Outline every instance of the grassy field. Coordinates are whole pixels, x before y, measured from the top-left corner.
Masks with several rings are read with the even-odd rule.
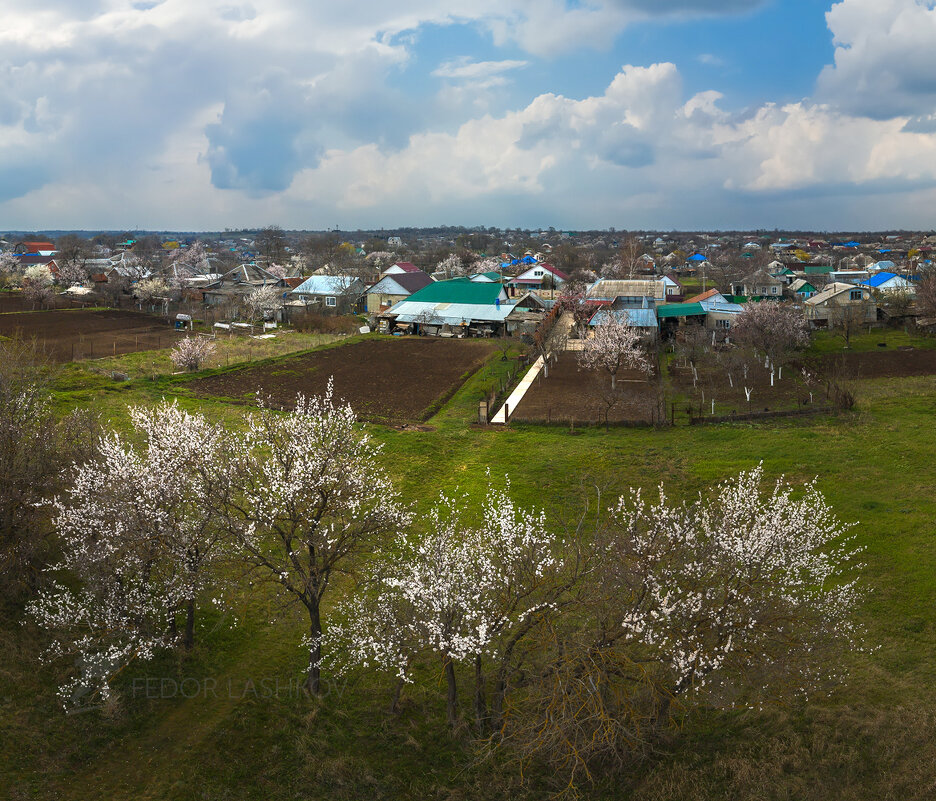
[[[485,470],[510,475],[514,492],[523,503],[543,505],[553,517],[574,515],[589,485],[615,490],[664,482],[672,495],[687,498],[716,481],[763,460],[768,477],[783,473],[796,483],[819,476],[819,487],[865,548],[864,580],[873,589],[859,615],[877,649],[872,655],[842,654],[852,673],[847,684],[802,706],[756,712],[701,711],[658,754],[613,781],[586,790],[588,797],[652,799],[922,799],[936,796],[936,542],[936,461],[933,457],[936,377],[867,380],[856,385],[856,411],[831,418],[657,430],[515,426],[500,430],[472,427],[478,396],[508,366],[496,356],[431,419],[426,432],[369,426],[386,448],[386,464],[405,495],[422,507],[440,491],[458,488],[476,495],[485,481]],[[408,690],[402,715],[388,715],[390,684],[362,676],[330,684],[323,702],[311,701],[290,689],[303,667],[301,615],[258,592],[244,595],[235,627],[227,617],[208,617],[192,657],[166,656],[131,670],[119,681],[118,699],[106,709],[76,716],[63,716],[54,697],[55,670],[36,667],[42,638],[10,608],[3,616],[0,674],[0,784],[10,798],[96,799],[101,798],[176,799],[541,798],[550,787],[535,769],[522,774],[510,762],[476,762],[464,736],[446,730],[436,675]],[[126,405],[169,397],[236,425],[244,409],[187,396],[184,380],[165,376],[116,384],[85,365],[70,365],[59,378],[58,397],[62,409],[87,404],[122,428]],[[146,678],[179,681],[187,677],[219,689],[194,694],[140,692]],[[257,688],[263,679],[281,681],[280,691],[266,698]],[[878,331],[867,341],[852,339],[852,347],[877,348]],[[917,344],[892,331],[888,344]],[[817,351],[842,345],[819,339]]]

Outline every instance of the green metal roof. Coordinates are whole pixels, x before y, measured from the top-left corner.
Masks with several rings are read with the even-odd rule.
[[[446,281],[437,281],[413,293],[407,300],[411,302],[438,303],[480,304],[493,304],[503,291],[501,283],[475,282],[464,279],[454,279]]]
[[[659,318],[681,317],[692,316],[704,316],[706,312],[700,303],[682,303],[678,304],[666,304],[657,307],[657,314]]]
[[[823,275],[833,272],[833,266],[815,265],[813,266],[806,266],[803,272],[807,275]]]

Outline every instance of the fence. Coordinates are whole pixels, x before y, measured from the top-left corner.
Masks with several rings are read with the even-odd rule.
[[[99,335],[84,335],[70,343],[58,345],[55,350],[72,361],[107,357],[147,350],[154,350],[173,346],[179,340],[179,334],[167,328],[167,331],[143,332],[138,334],[112,333],[105,332]]]
[[[479,402],[478,417],[478,422],[484,424],[490,422],[496,411],[509,396],[520,372],[528,365],[528,358],[523,356],[513,361],[507,374],[501,377],[487,390]]]

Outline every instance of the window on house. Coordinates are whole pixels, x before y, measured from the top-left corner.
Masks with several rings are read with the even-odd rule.
[[[726,319],[718,319],[714,322],[717,328],[726,329],[730,329],[730,321]]]
[[[862,290],[850,290],[850,300],[854,301],[858,301],[862,300]]]
[[[327,296],[325,299],[325,305],[329,307],[337,307],[337,298],[332,296]]]
[[[773,286],[769,289],[771,289],[771,294],[777,294],[778,290],[778,287],[774,286]]]
[[[538,277],[543,275],[543,271],[541,270],[535,270],[533,275]]]

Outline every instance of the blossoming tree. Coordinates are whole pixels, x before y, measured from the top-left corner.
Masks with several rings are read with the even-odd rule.
[[[271,316],[283,306],[282,290],[274,286],[262,286],[252,291],[244,297],[244,304],[248,314],[252,320],[262,320]]]
[[[806,693],[817,680],[835,672],[833,666],[819,657],[832,644],[855,648],[859,632],[852,613],[862,597],[856,578],[850,576],[860,551],[846,534],[848,527],[838,521],[814,481],[797,497],[781,476],[768,493],[762,492],[763,468],[758,466],[718,485],[711,496],[689,505],[672,505],[661,488],[658,502],[648,506],[639,491],[621,499],[611,511],[611,526],[615,534],[608,580],[627,607],[621,625],[629,640],[649,650],[669,674],[674,695],[715,687],[734,697],[763,690],[778,694],[789,685]]]
[[[637,328],[631,325],[625,316],[606,312],[601,322],[592,328],[592,334],[584,340],[582,348],[579,352],[579,364],[590,369],[602,369],[610,374],[612,387],[615,388],[617,373],[622,369],[634,369],[648,375],[653,371],[649,357],[641,344],[641,335]]]
[[[308,642],[310,658],[307,686],[312,693],[319,693],[324,625],[322,603],[337,574],[350,567],[356,557],[374,548],[381,538],[407,524],[409,519],[380,461],[382,448],[358,427],[351,405],[335,403],[331,381],[324,396],[297,397],[294,410],[284,414],[265,406],[247,420],[247,431],[240,445],[240,472],[243,495],[233,510],[236,517],[233,529],[244,559],[262,576],[278,584],[282,590],[305,607],[309,620]]]
[[[209,338],[197,336],[190,336],[180,340],[170,352],[170,358],[174,365],[181,370],[196,371],[215,353],[216,349],[215,343]]]
[[[484,732],[491,718],[498,729],[504,713],[504,703],[519,644],[545,617],[553,613],[572,580],[547,528],[544,512],[519,508],[510,497],[508,483],[502,488],[489,485],[478,526],[466,524],[463,514],[467,499],[443,495],[428,515],[422,530],[403,533],[369,566],[368,591],[345,603],[340,615],[347,622],[331,629],[332,658],[342,670],[352,665],[374,665],[406,682],[413,681],[411,666],[422,655],[439,661],[447,684],[446,703],[448,723],[454,727],[458,720],[456,663],[471,664],[474,675],[474,712],[479,729]],[[493,698],[489,711],[486,689],[488,675],[493,679]]]
[[[748,303],[737,317],[731,329],[731,336],[737,342],[748,346],[763,355],[767,362],[773,386],[775,373],[779,369],[782,379],[782,367],[792,352],[807,346],[809,342],[809,328],[801,310],[787,303],[770,301]]]
[[[55,636],[48,658],[73,656],[77,672],[59,691],[67,705],[89,692],[107,698],[112,677],[134,659],[150,659],[157,650],[180,642],[188,649],[193,645],[197,601],[215,578],[214,568],[225,555],[225,529],[218,514],[232,489],[228,440],[221,428],[172,404],[164,403],[154,409],[130,408],[132,425],[145,444],[138,448],[115,433],[101,439],[98,455],[76,468],[68,492],[54,502],[54,521],[62,546],[62,559],[50,570],[55,577],[31,605],[32,616]],[[185,620],[182,638],[177,635],[176,618],[181,613]]]

